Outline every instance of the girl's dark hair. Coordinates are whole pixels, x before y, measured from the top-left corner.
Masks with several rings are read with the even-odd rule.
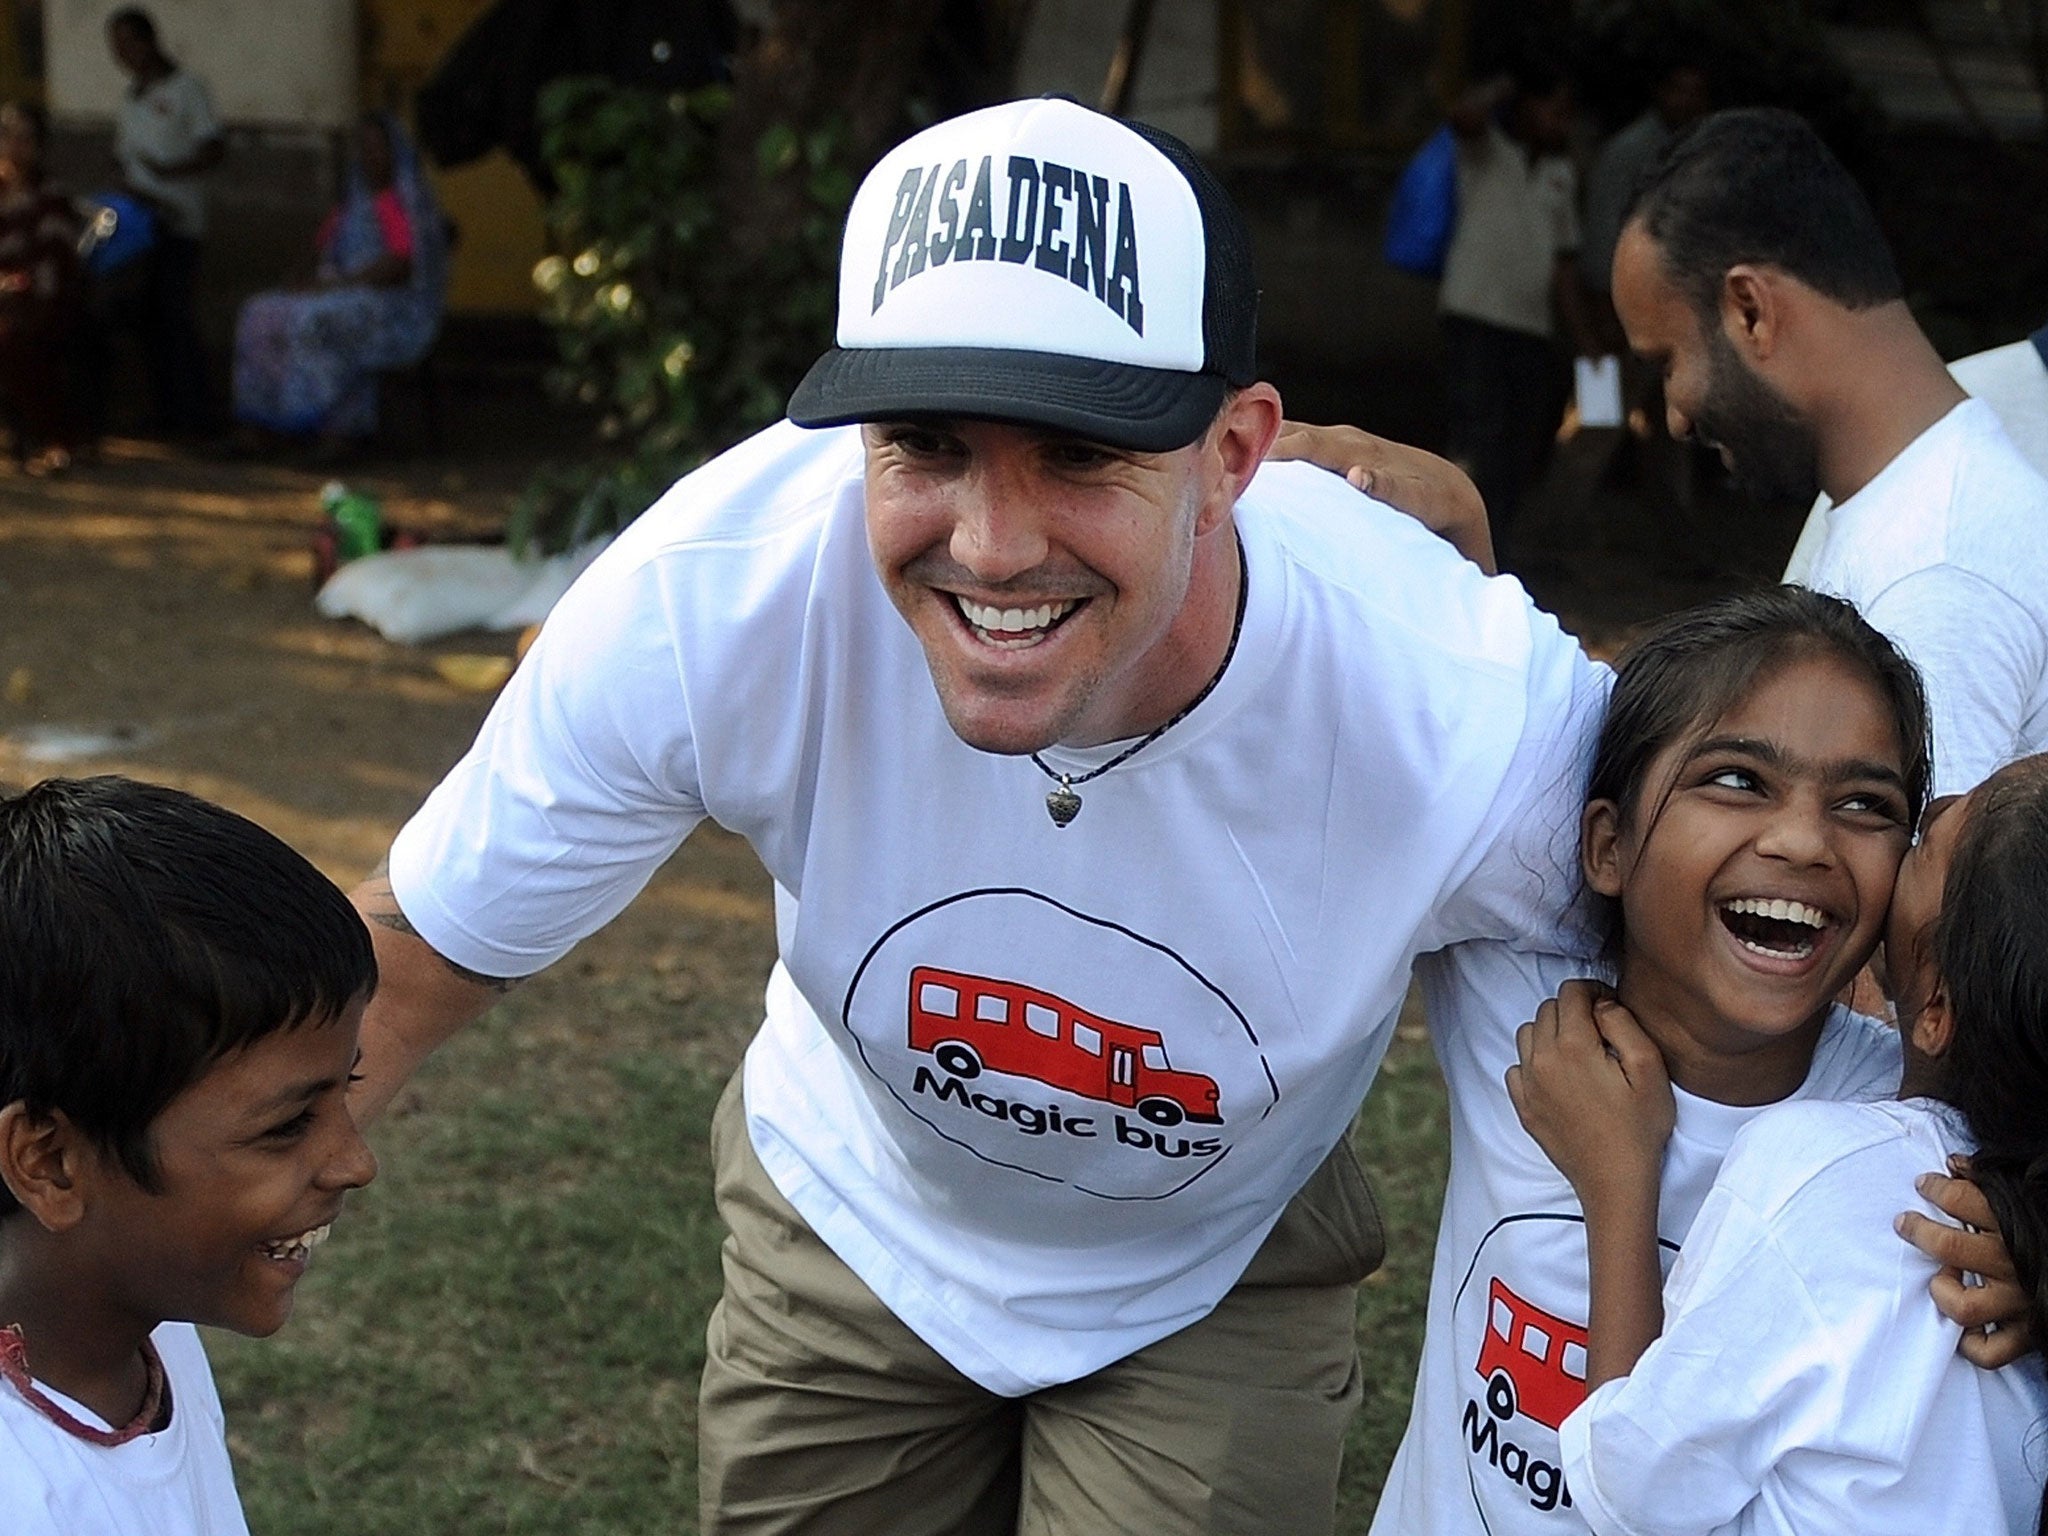
[[[1788,585],[1732,596],[1672,615],[1635,640],[1622,655],[1589,776],[1585,799],[1613,801],[1623,828],[1633,826],[1653,761],[1672,743],[1702,739],[1753,686],[1788,661],[1815,655],[1832,656],[1863,674],[1886,702],[1900,742],[1909,815],[1917,822],[1932,776],[1928,712],[1918,673],[1890,642],[1841,599]],[[1588,902],[1605,932],[1607,958],[1618,959],[1622,936],[1619,903],[1588,891]]]
[[[1941,1061],[1941,1096],[1962,1113],[1978,1146],[1972,1160],[1973,1176],[1991,1206],[2029,1300],[2029,1315],[2037,1343],[2048,1339],[2048,758],[2034,758],[1995,777],[1973,793],[1969,821],[1961,832],[1944,884],[1942,908],[1936,924],[1935,953],[1954,1021],[1953,1039]],[[2048,1536],[2048,1502],[2044,1502],[2038,1529]]]
[[[300,855],[255,823],[183,792],[115,777],[48,781],[0,805],[0,1105],[21,1102],[37,1116],[60,1110],[147,1190],[159,1187],[149,1128],[165,1107],[221,1057],[281,1029],[334,1018],[376,987],[377,971],[367,928],[341,892]],[[0,1219],[19,1208],[0,1184]]]

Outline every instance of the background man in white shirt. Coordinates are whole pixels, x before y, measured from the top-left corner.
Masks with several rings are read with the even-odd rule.
[[[149,253],[141,324],[157,429],[173,433],[197,432],[210,425],[204,359],[192,311],[201,244],[206,228],[205,178],[226,152],[221,129],[203,81],[178,66],[161,48],[153,18],[138,6],[114,11],[107,24],[109,48],[132,81],[117,114],[114,150],[126,187],[149,203],[158,215],[157,237]]]
[[[1749,110],[1716,114],[1670,148],[1639,193],[1615,254],[1613,297],[1633,350],[1663,371],[1672,434],[1696,436],[1717,449],[1738,483],[1758,499],[1805,505],[1823,491],[1830,509],[1785,576],[1849,599],[1922,669],[1933,713],[1937,796],[1966,791],[2007,760],[2048,747],[2048,486],[2013,447],[1990,407],[1966,397],[1907,309],[1889,249],[1862,192],[1804,121],[1785,111]]]

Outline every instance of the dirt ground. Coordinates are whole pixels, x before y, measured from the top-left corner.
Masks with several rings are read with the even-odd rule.
[[[0,783],[26,784],[48,775],[122,772],[174,784],[230,805],[275,830],[346,885],[373,866],[397,828],[467,744],[491,702],[437,669],[451,655],[511,656],[514,636],[470,633],[418,648],[391,644],[358,623],[323,620],[311,607],[311,538],[325,470],[212,461],[138,440],[111,440],[100,460],[57,480],[37,480],[0,468]],[[1534,507],[1507,547],[1540,599],[1597,649],[1608,650],[1643,619],[1776,569],[1793,526],[1716,500],[1688,517],[1649,517],[1628,495],[1606,491],[1588,501]],[[767,883],[742,844],[709,828],[691,842],[620,921],[542,983],[569,1017],[704,994],[740,997],[757,988],[773,955]],[[482,411],[450,453],[377,462],[347,475],[380,495],[387,519],[444,539],[487,538],[501,528],[512,497],[550,444],[526,411]],[[691,1042],[713,1065],[737,1058],[739,1025],[707,1008],[713,1037]]]
[[[207,462],[137,441],[111,440],[101,461],[49,482],[0,471],[0,784],[23,785],[54,774],[124,773],[176,785],[225,803],[276,831],[346,886],[380,859],[396,829],[470,741],[492,698],[446,680],[435,663],[452,655],[511,655],[515,636],[471,633],[420,648],[391,644],[358,623],[323,620],[312,608],[310,547],[324,471]],[[548,1016],[598,1023],[608,1013],[666,1008],[700,997],[756,998],[773,953],[768,884],[743,844],[708,828],[664,871],[625,917],[533,987]],[[532,465],[532,455],[465,454],[426,462],[387,464],[348,478],[380,493],[387,518],[443,538],[486,537],[501,527],[508,500]],[[686,1047],[715,1068],[737,1060],[746,1006],[686,1009],[700,1020]]]

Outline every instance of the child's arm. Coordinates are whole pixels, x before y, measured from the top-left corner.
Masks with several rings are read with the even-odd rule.
[[[1517,1033],[1519,1062],[1505,1074],[1508,1093],[1525,1128],[1572,1184],[1585,1214],[1589,1255],[1588,1390],[1628,1373],[1663,1329],[1662,1276],[1658,1255],[1657,1224],[1663,1153],[1675,1120],[1675,1106],[1661,1054],[1624,1008],[1589,982],[1572,982]]]

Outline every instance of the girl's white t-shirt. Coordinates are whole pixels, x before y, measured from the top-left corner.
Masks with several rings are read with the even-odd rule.
[[[2048,1471],[2048,1384],[2039,1354],[1998,1371],[1979,1370],[1958,1353],[1959,1328],[1938,1312],[1927,1290],[1937,1266],[1892,1233],[1894,1214],[1913,1207],[1938,1215],[1915,1193],[1913,1178],[1972,1148],[1960,1115],[1930,1100],[1859,1104],[1798,1103],[1771,1107],[1737,1136],[1666,1283],[1664,1331],[1629,1376],[1603,1385],[1563,1425],[1563,1463],[1590,1527],[1601,1536],[1803,1536],[1836,1530],[1866,1536],[2032,1536]]]
[[[78,1438],[49,1419],[10,1385],[0,1381],[0,1531],[9,1536],[248,1536],[227,1450],[221,1405],[197,1330],[188,1323],[164,1323],[151,1336],[163,1363],[172,1402],[172,1420],[164,1430],[109,1449]],[[111,1428],[90,1410],[44,1387],[47,1396],[90,1428]]]
[[[701,818],[745,836],[775,881],[779,957],[743,1079],[749,1135],[766,1171],[803,1217],[897,1316],[974,1381],[1007,1396],[1082,1377],[1199,1319],[1230,1289],[1290,1197],[1343,1134],[1387,1046],[1415,955],[1464,937],[1540,934],[1556,948],[1586,755],[1607,679],[1512,580],[1486,578],[1431,533],[1311,467],[1268,463],[1236,508],[1248,571],[1243,627],[1228,667],[1192,714],[1080,789],[1084,808],[1064,829],[1046,814],[1047,778],[1030,759],[973,750],[946,723],[922,650],[876,578],[865,535],[859,433],[774,427],[683,481],[604,553],[562,601],[466,756],[394,842],[390,873],[400,907],[434,949],[485,975],[529,974],[615,914]],[[1039,754],[1078,779],[1122,747]]]
[[[1559,1446],[1558,1427],[1585,1396],[1588,1275],[1583,1215],[1571,1186],[1521,1125],[1504,1086],[1505,1070],[1516,1061],[1515,1032],[1567,980],[1592,973],[1585,961],[1518,952],[1500,943],[1466,943],[1425,959],[1418,968],[1435,1051],[1447,1082],[1451,1115],[1451,1158],[1412,1410],[1373,1524],[1374,1536],[1562,1536],[1587,1530],[1582,1501]],[[1664,1158],[1658,1229],[1666,1264],[1678,1252],[1732,1141],[1762,1109],[1716,1103],[1676,1091],[1676,1124]],[[1897,1091],[1901,1058],[1895,1030],[1837,1007],[1824,1027],[1798,1099],[1867,1099]],[[1872,1239],[1898,1245],[1886,1210]]]

